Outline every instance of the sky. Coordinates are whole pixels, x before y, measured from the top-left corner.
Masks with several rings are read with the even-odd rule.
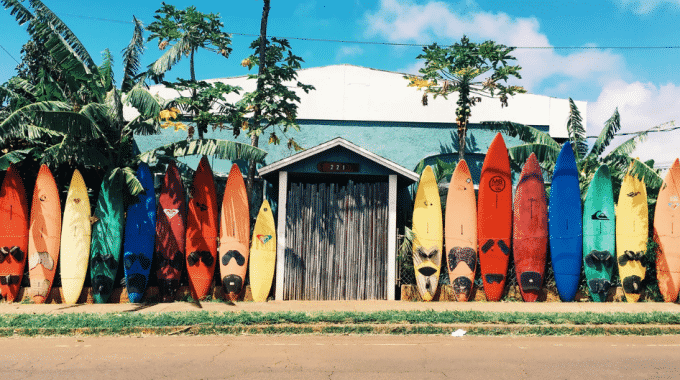
[[[425,45],[435,42],[444,45],[455,43],[465,34],[474,42],[490,40],[517,48],[513,53],[522,69],[522,79],[518,83],[534,94],[587,101],[587,135],[597,135],[617,107],[621,114],[622,132],[633,132],[680,119],[680,29],[676,26],[680,13],[680,0],[585,0],[563,1],[528,0],[519,1],[495,0],[432,1],[398,0],[272,0],[268,29],[268,35],[289,38],[294,53],[304,59],[303,67],[350,64],[391,71],[416,73],[421,64],[416,58],[423,48],[404,44]],[[117,79],[122,78],[122,52],[132,36],[134,15],[148,26],[161,3],[153,1],[43,0],[78,36],[96,62],[101,62],[101,52],[108,47],[114,55]],[[240,66],[241,60],[251,54],[249,46],[259,32],[263,1],[196,1],[167,1],[181,9],[194,4],[200,12],[220,14],[226,32],[232,33],[232,52],[228,60],[209,51],[197,54],[197,77],[203,79],[247,75],[249,70]],[[24,26],[19,26],[7,10],[0,10],[0,84],[13,76],[22,45],[29,39]],[[667,165],[680,154],[680,130],[652,134],[636,153],[643,159],[654,158],[658,164]],[[162,54],[155,41],[150,41],[143,57],[143,66],[148,65]],[[166,78],[189,77],[188,59],[178,64]]]

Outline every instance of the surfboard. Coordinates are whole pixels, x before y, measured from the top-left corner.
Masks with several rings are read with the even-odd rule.
[[[579,181],[575,158],[571,144],[567,141],[563,146],[558,156],[554,169],[549,202],[549,228],[551,257],[557,290],[562,301],[569,302],[573,300],[577,291],[583,258],[582,254],[583,244],[582,214]]]
[[[150,272],[154,249],[156,224],[156,202],[153,177],[147,163],[141,163],[138,167],[136,176],[145,190],[137,196],[138,201],[128,206],[126,218],[124,237],[123,256],[124,269],[128,298],[131,303],[137,303],[141,301],[147,285]]]
[[[256,302],[266,302],[271,289],[275,270],[276,258],[276,241],[274,217],[269,202],[265,199],[260,207],[254,228],[250,252],[250,262],[249,266],[250,276],[250,284],[253,300]]]
[[[596,302],[604,302],[611,286],[612,273],[616,262],[615,253],[615,243],[616,223],[614,199],[609,169],[605,164],[598,168],[589,186],[584,202],[583,223],[583,258],[585,274],[591,299]]]
[[[7,171],[0,190],[0,229],[0,278],[0,292],[7,301],[13,302],[18,294],[26,262],[26,254],[28,246],[28,208],[25,189],[16,167],[13,163]]]
[[[32,302],[39,304],[44,303],[48,297],[54,281],[59,255],[61,227],[61,204],[57,187],[55,180],[48,166],[44,163],[39,170],[34,189],[32,203],[29,230],[28,253],[29,276],[32,294]]]
[[[166,302],[174,301],[184,267],[186,243],[185,239],[186,229],[186,195],[179,171],[173,160],[167,166],[163,183],[161,187],[157,211],[155,257],[157,265],[156,275],[159,283],[161,301]]]
[[[456,300],[460,302],[468,301],[474,284],[477,261],[477,211],[474,185],[466,160],[461,160],[457,164],[449,184],[446,204],[445,223],[445,243],[447,251],[447,264],[450,280]]]
[[[646,253],[648,234],[648,208],[645,183],[627,173],[623,180],[616,209],[616,240],[618,268],[624,293],[628,302],[638,302],[640,295],[642,281],[645,277],[646,271],[640,260]]]
[[[90,274],[94,303],[107,303],[115,286],[114,281],[118,271],[125,229],[125,209],[122,191],[125,185],[125,181],[122,173],[118,170],[108,172],[102,182],[95,209],[94,222],[92,226],[92,237],[90,255]]]
[[[78,300],[83,287],[88,265],[91,239],[91,225],[90,221],[91,209],[85,182],[80,172],[76,169],[73,174],[67,195],[66,204],[64,209],[62,225],[60,251],[60,273],[62,285],[63,300],[67,304],[75,304]]]
[[[222,202],[220,224],[220,244],[219,248],[220,272],[225,295],[228,300],[236,301],[244,288],[244,284],[248,265],[250,238],[250,214],[247,194],[243,177],[238,165],[233,164],[229,174]]]
[[[656,262],[658,285],[665,302],[676,302],[680,286],[680,160],[676,159],[665,177],[664,182],[660,189],[655,208],[654,227],[654,238],[658,245]]]
[[[525,163],[523,167],[515,193],[514,204],[513,245],[513,253],[516,275],[522,297],[525,302],[535,302],[538,298],[544,281],[548,243],[548,204],[542,172],[536,156],[533,152]]]
[[[414,239],[412,243],[414,267],[417,287],[423,301],[431,301],[434,297],[438,287],[440,273],[443,244],[443,236],[442,213],[437,181],[430,166],[426,166],[421,175],[414,202],[413,221],[412,230],[414,234]]]
[[[190,192],[190,199],[188,203],[188,214],[186,228],[186,262],[192,297],[197,300],[203,299],[208,293],[213,280],[217,250],[217,231],[218,227],[217,210],[217,199],[213,175],[207,157],[203,156],[193,178],[193,182]]]
[[[499,132],[489,147],[482,169],[479,188],[478,213],[478,242],[481,271],[485,294],[488,301],[499,301],[502,297],[505,284],[511,250],[512,224],[512,187],[510,166],[508,152],[502,136]]]

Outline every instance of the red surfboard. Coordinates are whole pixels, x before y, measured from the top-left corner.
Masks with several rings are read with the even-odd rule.
[[[478,243],[480,264],[485,294],[488,301],[499,301],[503,293],[509,261],[512,230],[512,191],[511,174],[508,153],[502,135],[498,133],[489,147],[482,169],[479,187],[478,214]]]
[[[156,272],[159,283],[161,301],[166,302],[172,302],[179,287],[179,283],[184,265],[186,244],[185,239],[186,200],[180,174],[174,161],[171,161],[166,170],[165,178],[161,188],[157,210],[156,238],[155,247],[155,259],[159,266]]]
[[[19,290],[27,258],[28,238],[28,208],[25,190],[23,183],[14,164],[11,164],[7,172],[0,188],[0,235],[0,292],[7,301],[14,302]]]
[[[229,174],[225,190],[221,209],[219,254],[220,262],[220,275],[226,298],[235,302],[243,291],[248,264],[250,243],[250,214],[247,194],[243,177],[238,165],[233,164]]]
[[[217,200],[213,174],[207,158],[203,156],[194,175],[190,195],[186,228],[186,263],[192,297],[196,300],[203,299],[208,294],[213,278],[217,252],[218,221],[217,216]]]
[[[515,193],[513,229],[513,251],[517,280],[520,286],[520,291],[525,302],[532,302],[537,301],[543,282],[546,263],[548,240],[548,205],[541,168],[534,153],[532,153],[523,167]]]

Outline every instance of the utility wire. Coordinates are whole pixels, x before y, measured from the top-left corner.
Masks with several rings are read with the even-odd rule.
[[[21,63],[11,54],[1,45],[0,44],[0,48],[12,58],[16,63],[20,65]]]
[[[513,46],[512,48],[516,49],[551,50],[549,49],[560,50],[598,50],[602,49],[619,50],[657,50],[680,49],[680,45],[671,45],[669,46]],[[343,40],[337,39],[329,39],[305,37],[289,37],[269,36],[273,38],[304,41],[352,44],[374,45],[391,46],[414,47],[426,47],[431,45],[429,44],[384,42],[378,41]],[[127,24],[134,24],[133,22],[127,21],[96,17],[66,13],[59,13],[59,14],[73,17],[100,21]],[[259,37],[259,34],[232,32],[227,32],[228,34],[233,35],[251,37]]]

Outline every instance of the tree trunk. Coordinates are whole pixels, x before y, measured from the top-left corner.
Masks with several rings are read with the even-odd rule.
[[[261,21],[259,53],[258,75],[257,86],[257,92],[260,94],[264,87],[264,83],[261,78],[261,77],[265,70],[266,41],[268,16],[270,8],[270,0],[264,0],[263,12]],[[249,164],[246,182],[246,188],[248,195],[252,201],[254,194],[253,195],[254,178],[256,167],[256,161],[250,161]],[[253,130],[257,130],[260,126],[261,110],[260,106],[256,106],[254,110],[253,121]],[[251,138],[251,145],[258,148],[259,140],[259,136],[253,135]]]
[[[195,49],[191,48],[190,59],[190,71],[191,81],[195,83],[196,81],[195,68],[194,61]],[[197,125],[196,128],[198,132],[199,139],[203,139],[204,135],[203,131],[201,127]],[[196,89],[192,89],[191,92],[191,96],[194,100],[196,97]],[[195,119],[198,115],[198,110],[194,108],[193,113]]]
[[[459,161],[464,160],[466,142],[467,120],[463,120],[460,125],[459,125],[457,130],[458,132],[458,151]]]

